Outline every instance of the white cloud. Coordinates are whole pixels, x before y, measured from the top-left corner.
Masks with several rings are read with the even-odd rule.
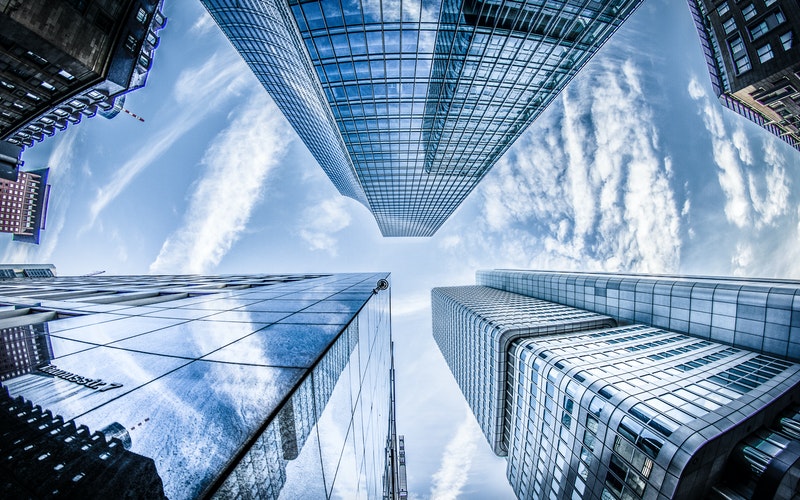
[[[434,475],[431,490],[431,500],[451,500],[457,498],[467,481],[476,447],[477,436],[479,436],[479,431],[472,415],[467,411],[465,417],[459,426],[443,452],[441,464],[438,470]]]
[[[784,166],[786,160],[777,149],[775,138],[765,136],[763,145],[764,153],[764,172],[763,177],[751,171],[748,175],[748,185],[754,211],[760,216],[755,222],[756,228],[773,225],[777,218],[789,213],[790,181]]]
[[[41,232],[39,245],[33,245],[28,243],[10,242],[3,257],[3,262],[10,263],[49,263],[58,243],[59,236],[65,225],[67,218],[67,209],[69,205],[74,179],[72,175],[76,145],[82,133],[80,128],[72,128],[53,140],[58,141],[48,159],[46,167],[50,168],[48,183],[52,186],[50,194],[46,217],[46,228]]]
[[[741,124],[739,124],[734,131],[731,137],[732,142],[738,153],[739,159],[744,163],[749,165],[753,163],[753,155],[751,150],[750,150],[748,138]]]
[[[504,157],[480,186],[484,208],[482,230],[470,240],[491,258],[490,266],[537,267],[572,269],[623,269],[633,271],[668,271],[677,269],[680,255],[680,214],[671,185],[672,159],[659,151],[657,131],[639,70],[631,61],[618,62],[606,59],[584,70],[583,78],[577,79]]]
[[[333,197],[325,200],[304,210],[301,220],[299,234],[308,244],[311,250],[323,250],[333,256],[337,256],[337,240],[334,235],[349,226],[352,218],[347,206],[347,199],[343,197]]]
[[[727,220],[739,227],[744,227],[750,223],[751,215],[750,202],[745,181],[745,175],[741,162],[751,161],[752,157],[744,133],[736,133],[733,138],[729,138],[721,113],[720,105],[710,99],[708,95],[700,86],[694,76],[688,86],[689,93],[692,98],[700,103],[701,113],[706,129],[711,134],[713,158],[718,168],[718,180],[726,199],[724,210]]]
[[[734,254],[731,259],[732,271],[734,276],[746,276],[750,274],[748,271],[753,263],[753,249],[748,243],[738,243]]]
[[[212,30],[216,28],[216,24],[210,14],[203,8],[202,11],[193,25],[190,29],[190,33],[194,36],[202,36],[208,34]]]
[[[457,247],[462,244],[462,238],[458,235],[448,235],[441,238],[439,242],[439,246],[444,249],[452,249]]]
[[[774,136],[747,124],[746,119],[727,111],[700,87],[695,77],[688,84],[689,95],[697,102],[700,115],[709,134],[720,187],[725,197],[724,215],[727,220],[737,231],[728,231],[723,227],[714,227],[714,231],[726,231],[724,239],[715,244],[716,252],[721,256],[728,255],[730,272],[736,275],[763,276],[785,276],[800,272],[797,262],[800,254],[796,244],[798,228],[796,222],[798,215],[795,209],[797,203],[791,188],[793,171],[787,168],[788,161],[782,151],[787,147]],[[761,152],[752,145],[754,137],[759,137],[762,144]],[[756,132],[748,132],[747,127]],[[726,126],[727,121],[733,124]]]
[[[699,100],[707,95],[705,90],[696,77],[691,78],[687,89],[691,98],[695,100]]]
[[[217,52],[200,66],[184,71],[178,79],[173,94],[178,109],[160,130],[154,132],[152,136],[158,138],[140,149],[141,153],[130,159],[118,168],[113,178],[98,190],[95,199],[91,202],[89,221],[83,230],[87,230],[93,227],[99,215],[139,174],[153,163],[177,141],[204,119],[208,114],[230,98],[240,93],[246,85],[253,82],[252,75],[246,65],[238,57],[234,60],[227,60]]]
[[[408,294],[398,294],[392,301],[392,318],[398,318],[401,316],[409,316],[420,313],[429,309],[431,303],[430,292],[426,290],[423,292]]]
[[[152,273],[178,272],[183,273],[204,273],[216,266],[243,232],[254,207],[262,197],[267,176],[281,159],[293,137],[282,116],[260,88],[248,101],[246,109],[240,111],[228,128],[218,134],[206,152],[202,161],[204,172],[191,195],[182,226],[166,239],[156,259],[149,267]]]
[[[756,229],[774,224],[777,218],[788,213],[789,209],[790,181],[784,165],[786,161],[777,148],[775,138],[766,136],[763,140],[764,165],[756,164],[749,140],[741,122],[744,118],[734,117],[737,121],[733,132],[729,134],[724,122],[720,105],[710,99],[706,92],[698,92],[696,79],[692,78],[689,84],[689,92],[693,99],[698,101],[705,126],[711,137],[714,160],[719,169],[718,174],[719,183],[726,197],[725,214],[728,221],[741,228],[751,227]]]

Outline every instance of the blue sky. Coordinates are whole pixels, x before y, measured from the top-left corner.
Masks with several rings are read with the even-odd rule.
[[[431,337],[429,291],[433,286],[473,283],[476,269],[508,267],[577,270],[608,270],[800,278],[800,201],[794,186],[800,179],[800,154],[750,122],[722,108],[714,98],[688,9],[682,0],[647,0],[497,165],[436,235],[429,239],[382,238],[369,212],[355,201],[341,197],[223,35],[195,0],[170,0],[165,7],[168,22],[146,87],[128,96],[126,107],[145,118],[144,124],[123,114],[112,120],[92,118],[24,152],[25,168],[51,167],[52,190],[47,225],[39,247],[6,241],[4,262],[49,262],[64,276],[102,270],[110,274],[391,271],[399,404],[399,428],[406,436],[410,490],[419,498],[478,498],[511,496],[504,477],[505,461],[492,455]]]

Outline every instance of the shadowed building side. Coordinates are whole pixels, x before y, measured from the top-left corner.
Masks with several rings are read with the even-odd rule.
[[[165,26],[166,20],[161,11],[164,0],[110,0],[102,2],[77,2],[65,0],[27,0],[23,2],[4,2],[0,4],[0,139],[18,147],[29,147],[82,120],[99,114],[110,119],[122,109],[126,93],[144,86],[152,61],[153,53],[160,41],[157,32]]]
[[[766,129],[794,148],[800,151],[800,102],[797,97],[800,90],[800,8],[797,2],[769,0],[736,1],[688,0],[688,5],[694,20],[708,68],[714,92],[724,106]]]

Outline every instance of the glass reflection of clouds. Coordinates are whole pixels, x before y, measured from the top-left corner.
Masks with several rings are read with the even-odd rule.
[[[169,498],[195,498],[205,490],[237,451],[246,437],[255,432],[266,416],[275,411],[282,395],[288,393],[302,374],[302,370],[196,361],[184,366],[118,400],[84,415],[79,421],[91,426],[116,418],[129,429],[133,443],[132,451],[155,459],[165,484],[165,492]]]
[[[360,201],[372,211],[384,236],[432,236],[492,166],[631,13],[641,0],[617,0],[613,2],[477,0],[263,0],[257,9],[233,6],[220,0],[202,0],[208,10],[276,102],[340,193]]]
[[[373,460],[384,455],[389,423],[389,292],[373,293],[374,284],[385,274],[349,274],[287,278],[252,277],[248,288],[237,279],[232,289],[190,297],[169,283],[181,277],[143,277],[138,281],[123,276],[126,298],[179,297],[171,300],[58,319],[62,315],[88,310],[67,300],[41,303],[41,307],[57,305],[53,310],[26,318],[36,323],[9,328],[0,328],[4,356],[2,387],[12,399],[20,396],[62,417],[72,428],[117,429],[103,433],[105,442],[113,444],[112,434],[125,439],[132,457],[149,457],[163,483],[163,492],[170,498],[192,498],[215,492],[228,497],[243,488],[261,498],[292,496],[317,492],[319,496],[367,491],[369,497],[381,496],[384,465]],[[106,300],[115,300],[113,277],[67,281],[58,287],[102,288]],[[26,367],[5,363],[24,348]],[[193,277],[198,283],[225,287],[217,278]],[[45,293],[63,278],[56,278],[30,293]],[[154,283],[165,289],[154,296]],[[0,305],[9,304],[0,293]]]

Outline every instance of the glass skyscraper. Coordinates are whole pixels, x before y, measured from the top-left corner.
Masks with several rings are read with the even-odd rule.
[[[437,288],[432,291],[433,335],[495,453],[508,458],[507,477],[519,498],[626,499],[653,498],[791,498],[800,494],[800,363],[789,347],[795,323],[800,324],[800,282],[714,278],[521,271],[479,271],[476,286]],[[783,339],[783,352],[770,340]]]
[[[0,418],[0,493],[5,498],[86,497],[196,498],[201,496],[223,498],[382,498],[399,498],[399,493],[385,489],[396,485],[397,472],[387,460],[398,456],[394,422],[388,282],[386,273],[315,275],[69,277],[7,280],[0,283]]]
[[[466,0],[462,1],[318,0],[201,0],[277,104],[341,194],[356,199],[372,211],[384,236],[432,236],[478,183],[482,177],[639,4],[641,0]]]

